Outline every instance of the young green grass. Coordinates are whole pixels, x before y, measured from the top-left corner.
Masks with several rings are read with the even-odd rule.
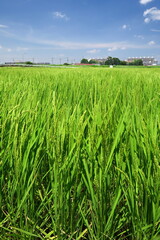
[[[160,153],[160,69],[136,68],[132,69],[78,68],[74,69],[12,68],[0,68],[0,105],[1,109],[0,124],[0,239],[8,239],[19,240],[23,239],[72,240],[76,239],[99,240],[156,240],[160,239]]]

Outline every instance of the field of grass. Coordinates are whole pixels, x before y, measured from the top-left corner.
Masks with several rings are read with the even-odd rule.
[[[0,68],[0,239],[5,240],[83,240],[160,240],[160,69],[137,68],[131,69],[80,68],[72,69],[16,68]]]

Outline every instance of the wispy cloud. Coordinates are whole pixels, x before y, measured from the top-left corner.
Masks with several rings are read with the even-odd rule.
[[[125,50],[126,48],[126,46],[114,46],[110,48],[108,48],[108,50],[109,52],[119,50]]]
[[[108,49],[108,51],[112,51],[130,49],[146,49],[151,47],[154,48],[146,43],[146,44],[133,43],[125,41],[117,42],[92,43],[86,42],[70,42],[56,41],[44,39],[36,38],[31,37],[33,38],[27,39],[28,42],[33,43],[38,45],[42,45],[50,47],[58,50],[59,49],[74,50],[87,49],[87,51],[89,51],[93,52],[93,50]],[[155,48],[160,48],[160,46],[156,44],[154,47]]]
[[[122,29],[127,29],[127,25],[125,23],[122,27]]]
[[[157,8],[155,7],[151,7],[153,8],[148,9],[145,11],[144,12],[143,16],[145,17],[144,21],[145,23],[149,23],[150,21],[154,21],[159,20],[160,22],[160,10]]]
[[[12,48],[14,47],[9,47],[1,46],[0,44],[0,49],[1,49],[5,52],[25,52],[31,49],[28,48],[26,47],[18,47]]]
[[[69,17],[65,14],[61,12],[57,11],[55,12],[53,12],[53,17],[57,19],[62,19],[66,21],[70,20],[69,19]]]
[[[100,50],[98,49],[90,49],[92,50],[88,50],[87,53],[94,54],[100,52]]]
[[[44,49],[44,47],[48,49],[65,50],[79,50],[83,49],[87,51],[89,52],[87,53],[93,53],[93,54],[101,50],[101,49],[105,49],[109,51],[123,50],[128,49],[145,49],[154,48],[159,49],[160,45],[156,44],[152,45],[147,44],[143,44],[126,41],[108,42],[85,42],[63,41],[47,39],[43,39],[42,36],[34,36],[34,34],[30,34],[25,36],[14,34],[9,34],[8,32],[8,37],[11,39],[15,39],[23,42],[36,45],[35,49]],[[27,47],[17,47],[17,49],[12,49],[15,51],[22,51],[33,50],[33,49],[26,46]]]
[[[79,49],[91,49],[92,52],[94,48],[95,49],[99,50],[100,49],[105,49],[105,48],[114,50],[119,49],[130,48],[140,48],[140,46],[138,47],[138,46],[133,44],[133,45],[126,42],[120,42],[102,43],[94,43],[76,42],[64,42],[48,40],[36,39],[33,38],[29,40],[30,42],[44,45],[53,46],[62,49],[70,49],[74,50]]]
[[[9,26],[5,25],[0,24],[0,28],[9,28],[7,27]]]
[[[134,37],[139,39],[144,40],[144,36],[142,35],[134,35]]]
[[[17,51],[28,51],[30,49],[26,47],[18,47],[14,50]]]
[[[118,49],[115,45],[114,47],[108,48],[108,50],[109,52],[118,50]]]
[[[141,0],[139,1],[141,5],[142,3],[144,5],[148,3],[154,1],[152,0]]]
[[[152,46],[155,45],[155,41],[152,41],[148,42],[148,45]]]
[[[121,29],[122,28],[124,30],[128,30],[126,29],[131,30],[131,27],[129,25],[126,24],[122,25]]]
[[[160,32],[160,29],[151,29],[152,32]]]

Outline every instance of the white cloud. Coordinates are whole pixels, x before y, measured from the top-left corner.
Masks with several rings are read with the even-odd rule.
[[[108,48],[108,51],[115,51],[119,49],[115,46],[115,47]]]
[[[108,50],[109,52],[119,50],[125,50],[126,48],[126,46],[114,46],[110,48],[108,48]]]
[[[126,29],[131,30],[130,26],[126,24],[124,24],[124,26],[123,24],[121,28],[124,30],[128,30]]]
[[[0,24],[0,28],[8,28],[8,26]]]
[[[61,12],[56,11],[58,12],[53,12],[53,17],[58,19],[62,19],[68,21],[69,19],[66,14],[65,14]]]
[[[19,51],[28,51],[29,49],[30,48],[22,47],[18,47],[14,50]]]
[[[160,29],[151,29],[152,32],[160,32]]]
[[[149,18],[145,18],[144,21],[145,23],[149,23],[150,21],[150,19]]]
[[[20,52],[20,51],[24,52],[29,50],[29,48],[21,47],[12,48],[2,47],[0,44],[0,49],[3,49],[3,51],[8,52]]]
[[[125,23],[122,27],[122,29],[126,29],[127,27],[127,25]]]
[[[144,39],[144,36],[142,35],[134,35],[134,37],[142,40]]]
[[[148,41],[148,45],[153,46],[151,45],[155,45],[155,42],[154,41],[150,41],[149,43]]]
[[[110,51],[120,50],[131,49],[146,49],[151,47],[147,44],[142,44],[129,42],[125,41],[117,42],[102,42],[98,43],[82,42],[68,42],[56,41],[38,38],[31,38],[26,40],[31,43],[45,45],[45,46],[49,46],[49,49],[58,49],[56,50],[62,49],[75,50],[86,49],[87,51],[90,49],[99,49],[97,50],[103,49],[107,49]],[[160,45],[155,45],[155,48],[159,49],[160,47]]]
[[[148,3],[154,1],[152,0],[140,0],[140,4],[144,4],[144,5]]]
[[[35,48],[38,49],[48,49],[65,50],[63,49],[71,50],[75,50],[86,49],[86,51],[90,51],[90,53],[95,53],[96,51],[100,51],[101,49],[105,49],[109,51],[123,50],[128,49],[147,49],[152,48],[147,43],[141,45],[138,41],[137,43],[124,41],[110,42],[86,42],[62,41],[47,39],[42,39],[44,38],[38,36],[28,35],[27,37],[10,34],[10,38],[11,38],[23,41],[34,44],[40,45],[39,48]],[[28,51],[27,47],[21,48],[22,47],[18,47],[10,50],[14,51]],[[155,46],[151,46],[157,49],[160,49],[160,45],[155,44]],[[7,49],[3,47],[3,50],[7,52]],[[29,50],[31,50],[30,47]]]
[[[90,49],[92,50],[88,50],[87,53],[94,54],[100,52],[100,50],[94,49]]]
[[[143,16],[145,17],[144,21],[146,22],[144,23],[149,23],[151,21],[159,20],[160,22],[160,10],[158,8],[154,7],[153,7],[149,9],[148,9],[145,11],[144,12]]]

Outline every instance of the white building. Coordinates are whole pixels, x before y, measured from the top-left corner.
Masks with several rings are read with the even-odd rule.
[[[127,60],[128,63],[129,61],[129,63],[134,61],[135,60],[141,59],[143,61],[143,65],[148,66],[153,66],[158,65],[158,61],[153,57],[131,57],[130,59],[130,56]]]

